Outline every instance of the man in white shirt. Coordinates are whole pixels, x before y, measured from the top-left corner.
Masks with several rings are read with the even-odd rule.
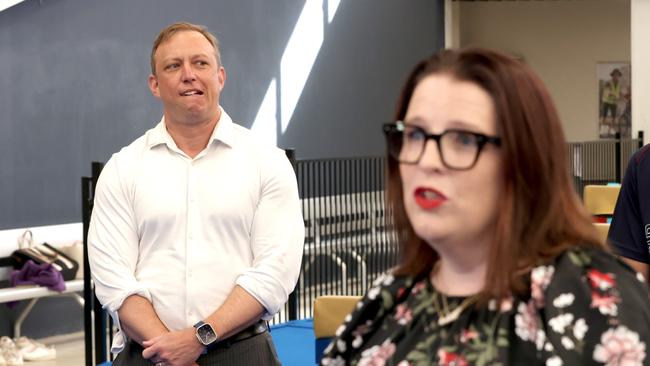
[[[282,150],[255,140],[247,129],[235,124],[218,102],[226,78],[216,38],[203,27],[187,23],[175,23],[162,30],[153,45],[148,85],[153,95],[162,101],[164,114],[160,124],[110,158],[101,174],[97,187],[89,234],[89,257],[98,298],[114,319],[120,333],[115,337],[112,350],[119,353],[113,365],[266,365],[279,363],[265,322],[281,309],[297,282],[302,254],[304,230],[294,171]]]

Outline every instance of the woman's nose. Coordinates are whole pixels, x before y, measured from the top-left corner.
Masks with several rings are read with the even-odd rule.
[[[440,149],[437,141],[431,139],[426,141],[423,148],[422,155],[418,163],[419,166],[426,169],[440,169],[444,167],[444,165]]]

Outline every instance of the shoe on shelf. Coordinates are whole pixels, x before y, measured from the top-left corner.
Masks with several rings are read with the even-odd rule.
[[[4,336],[0,338],[0,353],[4,359],[7,366],[20,366],[24,364],[22,355],[11,338]]]
[[[17,348],[18,348],[25,362],[26,361],[39,361],[52,360],[56,358],[56,349],[52,346],[49,347],[41,343],[27,337],[22,336],[14,340]]]
[[[4,351],[4,349],[13,348],[17,347],[16,346],[12,339],[10,337],[6,336],[2,336],[1,338],[0,336],[0,350]]]
[[[5,350],[3,354],[5,359],[6,363],[7,366],[20,366],[24,365],[24,362],[21,355],[17,351]]]
[[[24,362],[22,356],[17,349],[6,349],[4,350],[3,351],[3,355],[7,366],[20,366],[24,365]]]

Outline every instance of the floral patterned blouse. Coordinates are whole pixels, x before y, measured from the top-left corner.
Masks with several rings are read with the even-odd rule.
[[[433,304],[438,295],[428,278],[396,277],[390,274],[379,278],[337,331],[337,336],[325,351],[321,365],[446,365],[544,365],[548,366],[571,365],[650,365],[647,346],[650,341],[650,294],[643,278],[610,254],[595,249],[575,249],[566,252],[554,261],[534,268],[530,273],[530,294],[524,298],[510,298],[498,304],[493,300],[483,307],[469,306],[453,321],[445,324],[441,322]],[[462,303],[464,298],[448,297],[449,310]]]

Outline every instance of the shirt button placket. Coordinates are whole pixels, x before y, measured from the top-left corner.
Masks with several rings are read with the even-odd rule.
[[[191,161],[188,167],[187,190],[187,219],[186,226],[187,224],[186,259],[186,310],[187,308],[186,318],[189,323],[194,322],[195,314],[193,310],[194,305],[191,300],[195,298],[192,283],[192,279],[193,273],[192,269],[195,264],[192,259],[193,248],[195,241],[195,211],[194,203],[196,190],[195,185],[196,175],[195,170],[194,161]]]

